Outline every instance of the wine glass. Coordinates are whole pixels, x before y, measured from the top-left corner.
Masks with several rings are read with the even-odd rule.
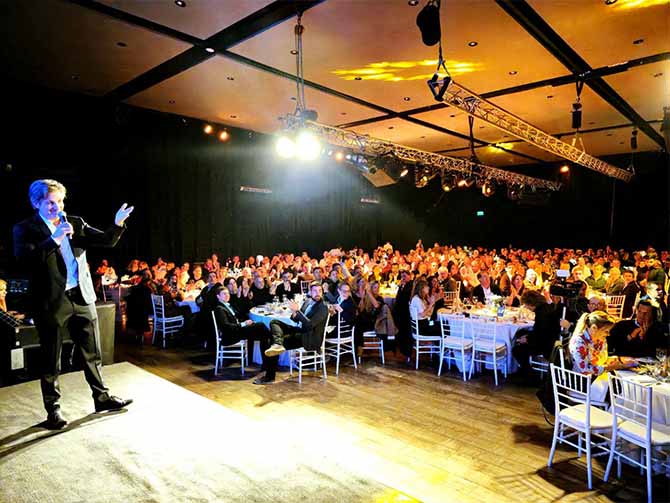
[[[665,361],[666,355],[667,354],[666,349],[662,348],[658,348],[656,351],[656,357],[659,362],[662,363]]]

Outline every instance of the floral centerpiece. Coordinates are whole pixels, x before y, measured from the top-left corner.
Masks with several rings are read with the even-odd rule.
[[[497,295],[491,295],[487,300],[487,305],[493,314],[498,314],[500,308],[504,306],[504,297]]]

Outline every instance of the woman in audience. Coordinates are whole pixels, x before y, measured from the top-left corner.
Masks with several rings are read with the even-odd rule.
[[[609,271],[609,276],[606,281],[605,286],[605,292],[607,296],[621,295],[623,291],[624,286],[624,282],[619,268],[613,266]]]
[[[430,288],[426,280],[422,279],[415,284],[414,291],[410,305],[410,315],[412,319],[417,320],[420,335],[441,335],[439,323],[430,320],[434,310],[435,304],[440,297],[438,296],[430,296]]]
[[[524,283],[522,276],[518,274],[514,274],[510,283],[510,294],[507,300],[507,305],[511,307],[521,307],[521,299],[526,289]]]
[[[236,295],[236,300],[234,306],[237,312],[238,312],[244,316],[247,316],[250,309],[255,305],[261,305],[259,304],[254,304],[253,298],[254,298],[248,279],[241,275],[237,280]]]

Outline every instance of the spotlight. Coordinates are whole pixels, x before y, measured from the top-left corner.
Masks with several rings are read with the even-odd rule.
[[[467,177],[463,177],[458,180],[456,185],[461,188],[468,188],[472,186],[474,182],[475,181],[471,178]]]
[[[572,129],[577,129],[581,128],[582,122],[582,106],[580,102],[576,102],[572,104]]]
[[[466,187],[467,183],[465,179],[461,179],[457,182],[457,186],[462,188],[465,187]]]
[[[207,124],[206,124],[203,129],[203,130],[206,134],[210,134],[213,132],[213,128],[211,125]]]
[[[441,183],[441,187],[444,192],[450,192],[452,189],[452,187],[450,183],[445,179],[443,179]]]
[[[404,167],[401,172],[399,176],[401,177],[401,178],[406,176],[409,172],[409,169],[406,167]]]
[[[321,151],[321,147],[317,137],[312,133],[307,131],[303,131],[298,134],[295,145],[295,150],[299,159],[307,161],[311,161],[317,159]]]
[[[439,78],[439,74],[435,73],[431,79],[427,81],[428,86],[436,101],[440,102],[444,102],[444,95],[447,89],[451,82],[451,76],[445,76],[441,81]]]
[[[430,169],[423,167],[417,166],[415,169],[415,185],[417,188],[421,188],[425,187],[428,183],[430,179],[431,175]]]
[[[416,185],[417,188],[422,188],[426,186],[429,180],[427,175],[422,175]]]
[[[340,162],[345,158],[344,154],[340,151],[339,151],[335,153],[334,157],[336,161]]]
[[[296,150],[296,145],[294,141],[290,138],[286,136],[280,136],[277,140],[275,145],[276,153],[281,157],[286,159],[295,156]]]
[[[183,0],[175,0],[174,4],[175,3],[178,6],[183,8],[186,7],[186,2]]]
[[[560,169],[560,173],[566,174],[569,173],[569,167],[566,163],[565,165],[562,165]]]
[[[219,140],[223,142],[227,141],[230,137],[230,134],[224,128],[224,130],[220,132],[218,136]]]
[[[486,181],[482,187],[482,194],[486,197],[490,197],[494,194],[495,190],[494,186],[490,181]]]
[[[630,145],[632,150],[637,150],[638,146],[637,136],[638,132],[635,128],[632,132],[632,135],[630,141]]]

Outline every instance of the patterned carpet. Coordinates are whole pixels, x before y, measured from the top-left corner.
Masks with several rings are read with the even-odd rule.
[[[92,401],[82,373],[71,373],[62,377],[63,411],[71,424],[62,432],[51,432],[37,425],[44,419],[39,384],[35,381],[0,389],[0,501],[16,503],[118,502],[210,502],[270,502],[293,501],[318,502],[379,501],[409,501],[386,486],[352,472],[347,466],[347,460],[324,454],[320,437],[295,439],[285,438],[248,418],[147,372],[129,363],[121,363],[104,368],[105,378],[113,393],[136,400],[126,411],[107,414],[94,414]]]

